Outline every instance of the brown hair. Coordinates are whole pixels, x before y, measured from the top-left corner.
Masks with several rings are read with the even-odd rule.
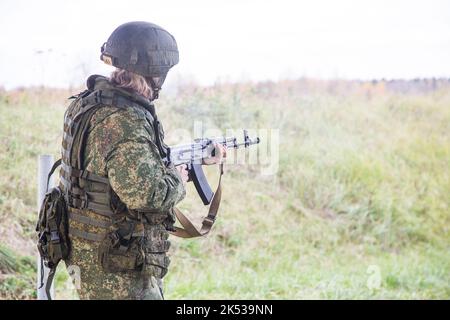
[[[150,86],[144,77],[135,73],[122,69],[117,68],[116,70],[112,72],[110,79],[111,83],[121,88],[130,89],[143,96],[150,99],[153,92]]]

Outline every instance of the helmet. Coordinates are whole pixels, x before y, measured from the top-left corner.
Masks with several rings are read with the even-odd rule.
[[[101,54],[100,59],[107,64],[136,73],[145,77],[149,80],[152,87],[157,93],[161,87],[170,68],[177,64],[179,60],[179,55],[176,41],[174,37],[168,32],[162,28],[152,23],[140,21],[136,21],[123,24],[116,28],[101,48]]]

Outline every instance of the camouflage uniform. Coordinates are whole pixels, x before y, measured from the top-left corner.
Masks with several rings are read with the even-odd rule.
[[[166,167],[162,160],[156,141],[155,129],[145,116],[145,110],[134,107],[120,108],[113,105],[105,105],[99,107],[90,120],[87,138],[85,144],[83,166],[88,171],[108,178],[114,195],[128,214],[117,219],[107,229],[73,220],[69,220],[69,228],[99,234],[130,228],[131,223],[134,227],[130,247],[119,255],[109,254],[108,249],[103,247],[105,243],[94,241],[71,235],[72,250],[70,256],[65,262],[77,288],[80,299],[162,299],[162,279],[167,272],[169,261],[166,253],[169,248],[168,233],[174,222],[172,207],[185,197],[185,190],[180,176],[173,166]],[[124,96],[136,97],[136,95],[115,87],[105,77],[96,77],[92,90],[115,91]],[[91,210],[83,209],[69,208],[69,212],[107,223],[110,219]],[[144,269],[139,271],[133,270],[137,260],[144,261]],[[71,108],[76,108],[77,103],[72,103],[66,114],[72,112]],[[105,267],[105,256],[109,259]]]

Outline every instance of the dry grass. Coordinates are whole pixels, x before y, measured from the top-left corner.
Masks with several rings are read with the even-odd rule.
[[[173,240],[171,269],[166,280],[167,298],[238,298],[405,298],[409,299],[450,298],[449,226],[450,162],[450,94],[448,81],[408,83],[324,81],[300,80],[275,83],[223,84],[207,88],[185,86],[157,103],[170,143],[177,139],[169,134],[179,127],[192,129],[194,119],[202,119],[206,128],[279,128],[281,138],[279,171],[273,176],[260,175],[257,167],[230,167],[226,175],[220,218],[211,235],[202,240]],[[44,89],[0,93],[0,239],[19,256],[34,254],[33,231],[36,215],[36,167],[38,154],[58,154],[66,93]],[[0,282],[0,298],[32,298],[33,268],[8,271],[10,280]],[[75,297],[62,269],[58,275],[57,295],[64,298]],[[181,207],[193,211],[204,210],[191,188]],[[374,288],[369,285],[374,266],[380,273],[380,287]]]

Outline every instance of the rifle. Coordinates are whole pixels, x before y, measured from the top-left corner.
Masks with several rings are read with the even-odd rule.
[[[215,220],[220,202],[221,194],[221,178],[215,193],[213,192],[207,180],[202,168],[203,160],[210,158],[215,156],[215,143],[220,144],[227,148],[231,148],[235,149],[242,147],[247,148],[252,145],[258,144],[261,141],[259,137],[252,139],[248,136],[247,130],[243,130],[244,138],[243,142],[238,142],[237,137],[227,137],[203,138],[195,139],[192,143],[172,146],[167,149],[167,156],[163,159],[166,164],[172,164],[176,166],[185,164],[187,166],[189,181],[193,181],[195,187],[204,205],[210,205],[208,216],[204,218],[202,225],[202,229],[198,230],[177,208],[174,208],[175,213],[181,224],[183,225],[184,229],[175,227],[174,235],[186,238],[202,236],[209,232]],[[221,174],[223,173],[221,165]]]
[[[210,204],[213,194],[202,169],[203,159],[211,158],[215,156],[215,149],[214,144],[217,143],[222,145],[227,148],[232,148],[236,149],[243,146],[246,148],[251,145],[258,144],[260,141],[259,136],[252,140],[248,135],[247,130],[243,130],[244,134],[244,141],[239,143],[236,137],[227,137],[205,138],[195,139],[191,144],[176,145],[168,148],[166,162],[171,163],[175,166],[186,164],[189,176],[189,181],[193,181],[197,191],[205,206],[206,205]]]

